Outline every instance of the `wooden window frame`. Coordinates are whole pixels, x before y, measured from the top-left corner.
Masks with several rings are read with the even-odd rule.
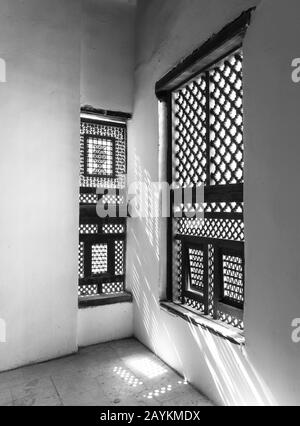
[[[172,162],[173,150],[173,121],[172,94],[178,89],[201,74],[206,73],[206,79],[210,69],[217,63],[242,47],[243,40],[251,20],[251,16],[255,8],[251,8],[241,14],[238,18],[208,40],[199,48],[181,62],[156,83],[155,92],[158,100],[165,103],[166,107],[167,131],[166,135],[167,141],[167,181],[171,186],[173,182],[173,166]],[[223,250],[238,253],[242,256],[243,274],[245,261],[243,252],[244,248],[244,242],[230,241],[205,238],[206,239],[189,237],[182,240],[183,249],[182,290],[183,296],[190,295],[186,287],[187,276],[188,272],[186,268],[187,256],[187,248],[191,246],[196,247],[204,247],[207,259],[208,243],[213,244],[215,261],[217,266],[215,283],[213,300],[214,308],[214,318],[217,319],[217,311],[220,307],[230,315],[234,314],[238,318],[242,320],[244,307],[224,299],[222,290],[223,286],[222,273],[220,266],[220,254]],[[204,193],[204,202],[243,202],[243,184],[205,186]],[[167,276],[166,297],[168,302],[173,302],[173,243],[174,239],[172,217],[173,219],[173,206],[174,194],[171,194],[171,214],[167,224]],[[243,219],[243,213],[205,213],[204,218],[212,218]],[[207,292],[208,281],[206,268],[204,276],[207,284],[203,297],[198,296],[193,297],[205,306],[205,314],[207,314],[208,299]],[[209,151],[207,157],[207,166],[209,169]]]

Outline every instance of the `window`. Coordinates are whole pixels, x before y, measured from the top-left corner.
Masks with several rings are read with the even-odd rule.
[[[114,145],[115,141],[111,139],[107,138],[95,138],[85,134],[85,171],[86,175],[91,176],[101,177],[105,178],[114,177],[114,160],[115,154]]]
[[[198,313],[243,329],[244,280],[244,212],[243,193],[244,171],[243,116],[243,59],[242,42],[252,11],[248,11],[212,38],[157,83],[156,90],[159,99],[166,102],[168,110],[168,180],[177,188],[204,187],[204,202],[200,205],[193,201],[188,205],[182,201],[181,208],[182,216],[178,217],[174,213],[178,207],[173,196],[172,201],[171,216],[168,227],[168,299]],[[189,216],[193,212],[199,214],[193,217]]]
[[[125,260],[126,238],[126,218],[113,217],[101,218],[96,214],[96,206],[98,202],[108,205],[120,205],[122,201],[119,191],[125,187],[127,144],[127,133],[126,124],[121,122],[102,120],[98,118],[92,119],[83,116],[81,120],[80,159],[80,201],[79,250],[79,297],[81,301],[87,298],[122,294],[125,290]],[[97,188],[105,188],[101,195],[97,195]],[[106,190],[111,191],[107,195]]]

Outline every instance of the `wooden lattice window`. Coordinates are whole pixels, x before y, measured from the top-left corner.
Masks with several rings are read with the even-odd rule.
[[[80,238],[78,263],[79,273],[79,285],[78,292],[81,301],[87,297],[103,295],[116,295],[125,292],[125,261],[126,239],[126,218],[113,217],[101,218],[96,214],[96,204],[100,202],[106,205],[120,206],[124,201],[119,191],[125,187],[125,178],[127,167],[127,132],[126,123],[98,119],[82,118],[81,123],[80,154],[80,193],[79,197],[80,211],[79,240]],[[101,194],[97,195],[97,188],[102,188]]]
[[[242,43],[245,32],[250,20],[251,11],[248,11],[209,40],[156,84],[156,91],[158,98],[166,103],[168,112],[168,182],[178,188],[204,188],[204,201],[201,206],[195,202],[188,205],[182,204],[183,210],[182,218],[174,214],[177,207],[172,196],[171,216],[168,227],[168,299],[196,312],[237,327],[243,329],[244,284],[244,212],[243,193],[244,171],[243,106],[243,56]],[[203,214],[190,217],[192,211]]]
[[[85,139],[85,175],[90,176],[108,178],[114,177],[115,172],[115,168],[114,164],[115,160],[115,140],[111,138],[97,137],[86,135],[84,139]]]

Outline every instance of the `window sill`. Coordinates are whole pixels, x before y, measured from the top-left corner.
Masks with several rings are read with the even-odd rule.
[[[160,304],[161,309],[173,315],[180,317],[185,320],[208,331],[233,343],[239,345],[245,345],[245,339],[243,331],[238,330],[219,321],[213,320],[209,317],[203,315],[199,315],[194,313],[180,305],[173,302],[161,301]]]
[[[125,293],[121,293],[113,295],[101,295],[97,296],[79,297],[78,304],[79,309],[81,309],[100,306],[121,303],[125,303],[132,302],[132,295],[127,292],[123,292]]]

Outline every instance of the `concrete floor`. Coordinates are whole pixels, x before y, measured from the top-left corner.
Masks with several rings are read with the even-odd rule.
[[[60,359],[25,367],[0,374],[0,406],[13,405],[17,406],[26,405],[42,406],[73,405],[100,406],[105,405],[112,406],[165,405],[176,406],[185,405],[194,406],[213,405],[208,400],[194,389],[152,353],[135,339],[126,339],[119,341],[102,344],[82,349],[77,354]]]

